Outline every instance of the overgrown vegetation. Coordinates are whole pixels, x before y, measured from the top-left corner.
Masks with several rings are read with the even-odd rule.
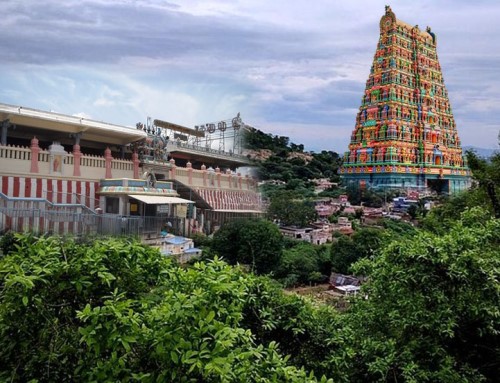
[[[126,239],[111,239],[80,242],[60,238],[8,233],[0,240],[0,380],[16,382],[132,381],[153,382],[314,382],[321,376],[321,381],[411,383],[497,382],[500,375],[500,223],[496,202],[500,183],[500,156],[488,161],[470,157],[476,183],[471,190],[449,199],[421,219],[420,228],[388,220],[383,222],[384,228],[359,229],[352,237],[341,237],[331,248],[283,239],[272,222],[261,220],[242,221],[223,226],[213,239],[203,237],[195,238],[215,258],[183,269],[154,249]],[[331,270],[352,272],[367,277],[360,294],[351,299],[344,311],[338,312],[331,307],[283,292],[282,285],[305,284],[323,280]],[[213,254],[222,255],[228,263],[248,265],[248,269],[229,265]],[[270,138],[275,145],[282,146],[286,140]],[[268,274],[277,280],[255,274]]]
[[[307,285],[327,282],[332,269],[332,264],[328,245],[319,246],[303,241],[290,240],[290,245],[283,250],[283,255],[280,263],[273,273],[272,276],[282,283],[284,287],[292,287],[300,285]]]
[[[196,264],[188,269],[180,268],[154,249],[126,240],[100,240],[87,244],[19,234],[0,262],[0,380],[5,381],[73,382],[77,381],[208,382],[315,382],[314,376],[288,363],[273,340],[255,336],[278,325],[274,317],[266,317],[264,303],[268,296],[279,297],[279,293],[255,277],[218,260]]]
[[[326,178],[333,182],[339,182],[339,177],[337,173],[338,168],[341,162],[340,156],[335,152],[323,150],[319,153],[309,152],[304,152],[304,147],[302,144],[298,145],[290,142],[288,137],[267,134],[257,129],[251,128],[246,135],[246,144],[247,148],[255,151],[268,150],[272,153],[269,157],[261,161],[255,161],[259,172],[259,176],[261,180],[273,180],[285,182],[284,189],[298,191],[305,196],[312,195],[314,188],[310,180],[322,178]],[[271,192],[275,189],[273,186],[268,186]]]
[[[317,213],[311,200],[302,198],[298,193],[290,191],[282,191],[272,195],[267,211],[268,218],[285,226],[289,226],[306,227],[311,222],[315,221],[317,217]]]
[[[208,259],[218,256],[233,265],[239,264],[244,265],[250,270],[258,274],[268,275],[280,282],[285,287],[291,287],[323,283],[327,282],[332,271],[347,274],[352,272],[351,267],[355,262],[367,258],[372,258],[381,247],[392,240],[404,237],[411,237],[416,234],[416,230],[411,224],[385,219],[382,223],[383,227],[363,228],[357,229],[352,236],[338,234],[333,244],[318,246],[307,242],[282,237],[277,225],[262,219],[251,219],[225,223],[215,234],[211,243],[206,242],[204,259]]]
[[[500,372],[500,222],[482,208],[467,208],[458,220],[443,221],[444,232],[409,229],[389,238],[373,236],[375,250],[352,267],[356,272],[369,277],[357,299],[353,298],[345,311],[337,312],[331,307],[314,303],[294,295],[285,295],[275,282],[226,264],[217,259],[182,269],[151,248],[126,240],[102,240],[86,243],[16,234],[4,247],[4,255],[0,261],[0,379],[12,381],[120,381],[295,382],[316,381],[310,371],[338,382],[495,382]],[[328,266],[328,249],[303,243],[287,242],[282,257],[282,268],[304,279],[323,262]]]
[[[349,325],[343,329],[344,340],[350,339],[349,377],[346,381],[427,382],[496,382],[500,371],[500,244],[500,221],[492,218],[482,209],[474,208],[464,212],[459,220],[445,226],[446,231],[443,235],[420,231],[412,238],[405,238],[385,246],[376,258],[367,259],[355,266],[357,272],[369,276],[369,281],[362,292],[369,298],[358,300],[349,313]]]
[[[215,233],[212,241],[211,248],[216,255],[221,257],[231,264],[244,264],[249,266],[250,270],[258,274],[267,274],[275,270],[281,260],[283,243],[281,234],[277,226],[268,221],[260,219],[246,219],[226,223]]]

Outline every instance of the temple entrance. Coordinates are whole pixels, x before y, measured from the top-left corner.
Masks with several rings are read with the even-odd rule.
[[[433,191],[434,191],[439,194],[442,194],[449,193],[449,180],[437,179],[429,179],[431,180],[427,180],[427,187]]]

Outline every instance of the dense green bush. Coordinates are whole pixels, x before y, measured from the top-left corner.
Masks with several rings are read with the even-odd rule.
[[[300,382],[315,381],[314,377],[288,364],[273,341],[258,344],[254,335],[242,323],[249,306],[261,300],[255,278],[218,260],[198,264],[186,269],[180,268],[154,249],[132,241],[111,239],[82,244],[53,237],[42,238],[26,235],[15,235],[16,246],[0,260],[0,381],[73,382],[77,381],[210,382]]]
[[[247,265],[253,271],[258,274],[267,274],[273,272],[279,264],[282,256],[283,246],[283,241],[281,233],[276,225],[268,221],[261,219],[243,219],[226,223],[214,234],[211,249],[218,255],[231,264],[242,264]]]
[[[0,381],[72,382],[76,381],[283,382],[312,382],[316,379],[305,371],[327,376],[339,382],[489,382],[496,382],[500,372],[500,221],[480,208],[466,210],[457,221],[443,222],[444,230],[439,233],[398,225],[387,230],[381,243],[377,233],[369,242],[367,233],[359,240],[378,245],[376,253],[361,259],[353,269],[369,278],[357,298],[353,298],[345,311],[337,312],[332,308],[282,291],[277,282],[232,267],[217,259],[182,268],[153,249],[125,239],[110,239],[81,242],[29,235],[13,235],[0,262]],[[307,244],[286,241],[285,258],[292,275],[309,275],[314,268],[314,254]],[[300,270],[300,256],[306,257],[305,268]]]
[[[353,235],[349,236],[345,235],[341,235],[331,246],[331,256],[332,270],[340,273],[347,274],[351,272],[351,266],[359,260],[372,257],[384,242],[388,239],[383,230],[375,228],[362,228],[355,231]]]
[[[422,231],[394,242],[380,250],[377,257],[364,260],[355,267],[356,271],[369,277],[361,298],[351,306],[351,311],[346,314],[346,325],[332,340],[346,345],[345,352],[334,359],[345,364],[346,381],[386,382],[498,382],[500,368],[500,220],[492,220],[484,209],[474,209],[465,211],[461,219],[448,225],[444,235]]]
[[[326,246],[319,246],[311,244],[307,242],[299,241],[295,241],[294,246],[283,251],[283,256],[274,276],[286,287],[290,287],[300,285],[323,283],[328,280],[331,270],[331,266],[329,250]]]

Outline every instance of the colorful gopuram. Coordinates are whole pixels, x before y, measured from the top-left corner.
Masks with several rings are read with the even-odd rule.
[[[462,150],[436,50],[437,37],[428,26],[424,32],[417,26],[411,26],[397,19],[390,7],[386,5],[386,11],[380,21],[380,36],[361,105],[357,114],[355,128],[352,134],[348,152],[345,153],[343,166],[338,170],[345,184],[356,183],[363,187],[386,188],[415,188],[421,190],[428,188],[441,192],[453,193],[469,187],[470,173],[464,161]]]

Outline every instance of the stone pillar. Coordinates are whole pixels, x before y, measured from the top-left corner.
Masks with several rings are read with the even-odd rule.
[[[112,165],[112,161],[113,159],[110,148],[108,146],[105,151],[105,178],[108,179],[112,178],[112,168],[111,170]]]
[[[188,173],[188,185],[192,185],[192,174],[193,170],[192,167],[192,163],[188,161],[186,165]]]
[[[2,120],[1,127],[0,144],[4,146],[8,145],[7,144],[7,132],[9,128],[11,128],[15,129],[15,125],[11,124],[9,119]]]
[[[203,182],[203,186],[206,187],[207,185],[207,174],[206,167],[203,163],[201,167],[202,172]]]
[[[209,185],[207,186],[215,186],[215,170],[211,167],[210,166],[207,170],[208,182]]]
[[[132,155],[133,167],[133,178],[135,179],[139,179],[139,158],[138,153],[134,151]]]
[[[73,147],[74,167],[73,172],[73,176],[81,176],[80,166],[80,162],[82,154],[80,150],[80,146],[79,144],[75,144]]]
[[[228,185],[230,189],[234,188],[233,181],[233,177],[230,169],[226,169],[225,174],[226,174],[226,178]]]
[[[221,171],[219,167],[217,166],[215,170],[216,173],[217,185],[220,189],[221,186]]]
[[[175,179],[176,168],[175,161],[172,157],[169,161],[171,165],[170,175],[170,179],[172,180],[176,180]]]
[[[125,216],[126,216],[130,215],[128,201],[128,196],[120,196],[119,199],[119,214]]]
[[[30,150],[31,148],[31,165],[30,172],[35,173],[39,173],[39,168],[38,155],[40,151],[39,145],[39,141],[35,136],[31,141],[31,145]]]
[[[80,141],[82,134],[81,132],[79,133],[70,134],[70,137],[74,138],[73,153],[74,160],[73,169],[73,176],[81,176],[80,165],[81,156],[82,156],[80,149]]]

